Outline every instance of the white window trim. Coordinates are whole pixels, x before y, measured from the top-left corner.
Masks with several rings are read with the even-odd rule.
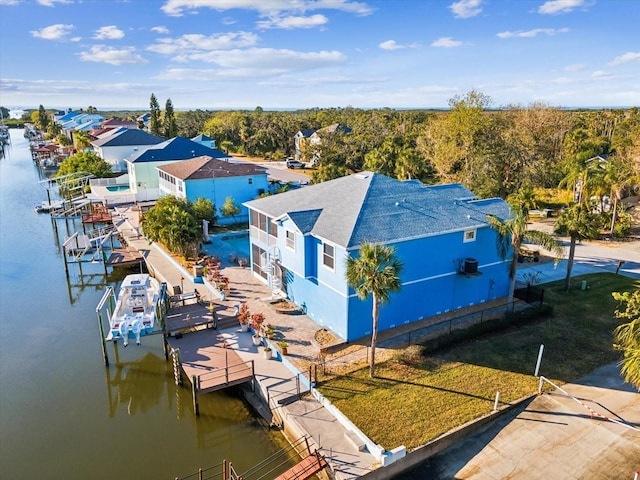
[[[289,230],[285,230],[285,246],[290,250],[291,250],[295,252],[296,248],[296,237],[295,232]],[[292,245],[289,245],[291,241]]]
[[[477,232],[476,228],[471,230],[465,230],[463,236],[463,243],[468,243],[477,241],[476,240]],[[468,238],[468,234],[471,234],[471,238]]]
[[[324,268],[326,268],[331,271],[335,271],[336,261],[336,246],[326,242],[323,242],[322,245],[321,256],[322,254],[322,264]],[[329,246],[333,248],[333,267],[328,266],[325,262],[325,245]]]

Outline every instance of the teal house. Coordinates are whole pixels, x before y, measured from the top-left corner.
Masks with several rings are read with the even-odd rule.
[[[362,243],[392,245],[404,266],[400,277],[402,287],[380,311],[379,330],[382,331],[437,315],[507,297],[509,288],[508,263],[499,257],[496,247],[496,233],[488,224],[486,214],[493,214],[501,218],[510,217],[510,207],[501,199],[478,200],[472,192],[460,184],[426,186],[417,180],[399,181],[373,172],[362,172],[319,184],[247,202],[250,218],[251,266],[253,274],[268,284],[275,295],[281,295],[304,308],[309,317],[347,341],[352,341],[371,334],[371,300],[362,301],[347,284],[345,276],[347,256],[357,256]]]

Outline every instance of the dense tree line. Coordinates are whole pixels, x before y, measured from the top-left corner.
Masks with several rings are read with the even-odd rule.
[[[314,161],[312,182],[320,182],[365,169],[400,179],[419,179],[425,183],[460,182],[482,197],[498,196],[508,198],[524,190],[563,188],[569,191],[580,185],[582,201],[610,197],[614,204],[611,233],[621,213],[617,208],[618,200],[635,185],[640,174],[640,109],[566,110],[540,103],[525,106],[515,105],[494,109],[491,98],[478,91],[471,91],[464,95],[450,98],[448,110],[400,110],[386,109],[364,110],[350,107],[285,111],[266,111],[259,107],[252,110],[217,111],[207,110],[175,111],[170,99],[166,100],[165,111],[161,112],[158,100],[152,93],[150,104],[151,132],[168,138],[178,135],[190,138],[203,133],[215,139],[217,147],[229,153],[273,159],[283,159],[295,153],[294,135],[301,130],[315,130],[320,138],[320,143],[312,146],[304,145],[301,154],[303,161]],[[324,132],[324,127],[336,124],[347,126],[349,131]],[[30,115],[39,122],[44,122],[42,106]],[[599,156],[607,159],[607,166],[593,164],[590,159]],[[135,118],[141,112],[119,112],[119,118]],[[56,135],[54,128],[49,125],[52,138]]]

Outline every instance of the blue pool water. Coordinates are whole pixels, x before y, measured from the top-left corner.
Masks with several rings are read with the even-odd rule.
[[[111,192],[115,192],[129,190],[129,186],[127,185],[121,185],[117,186],[107,186],[106,189]]]
[[[239,264],[233,261],[234,257],[250,259],[250,245],[248,232],[244,232],[219,234],[210,236],[211,244],[202,244],[201,250],[208,255],[217,255],[220,259],[222,267],[229,266],[236,266]]]

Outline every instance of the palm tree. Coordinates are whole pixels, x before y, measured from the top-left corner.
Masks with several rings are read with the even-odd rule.
[[[557,264],[562,257],[563,253],[561,245],[555,237],[547,233],[536,230],[528,230],[528,210],[522,205],[516,207],[512,207],[513,218],[506,220],[502,220],[493,215],[488,215],[489,225],[497,231],[497,247],[499,255],[504,260],[511,251],[511,261],[509,269],[509,277],[510,281],[508,299],[509,304],[513,301],[515,286],[515,281],[518,259],[520,248],[525,241],[540,246],[554,254]]]
[[[380,306],[389,302],[391,293],[399,291],[401,286],[399,275],[402,269],[402,262],[395,257],[395,248],[382,245],[373,245],[366,243],[361,246],[359,258],[347,257],[347,263],[346,276],[349,286],[355,289],[356,293],[361,300],[366,300],[371,294],[373,302],[372,315],[371,355],[370,360],[370,377],[374,378],[375,368],[375,352],[377,337],[379,312]]]
[[[640,289],[633,292],[612,292],[613,297],[620,302],[625,304],[625,310],[617,309],[614,313],[617,318],[621,318],[630,319],[629,323],[619,325],[614,331],[615,339],[614,348],[622,352],[623,356],[621,372],[625,375],[625,380],[636,386],[640,392]]]
[[[617,218],[618,203],[622,198],[623,193],[627,187],[640,180],[640,175],[634,172],[631,162],[625,159],[615,157],[609,157],[605,172],[605,179],[610,187],[610,193],[613,200],[612,211],[612,218],[610,230],[610,235],[614,237],[614,229]]]
[[[86,131],[81,130],[77,130],[73,132],[73,137],[75,141],[75,146],[78,151],[83,151],[87,149],[91,146],[91,139],[89,135]]]
[[[573,206],[563,211],[556,221],[554,228],[554,232],[558,235],[570,237],[570,243],[569,254],[567,264],[567,271],[564,284],[565,291],[569,291],[570,279],[574,258],[576,241],[581,240],[596,239],[599,234],[599,229],[597,223],[597,218],[587,206],[579,204],[574,204]]]

